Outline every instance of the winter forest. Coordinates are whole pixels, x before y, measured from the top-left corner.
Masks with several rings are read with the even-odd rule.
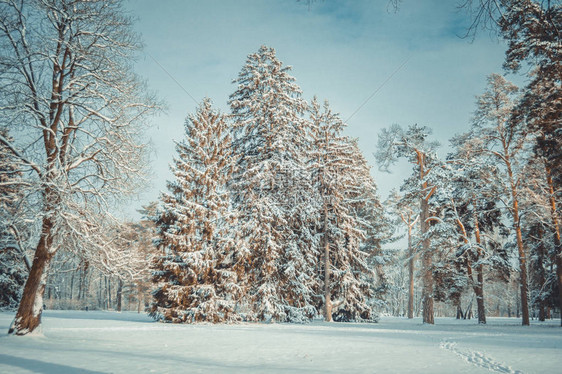
[[[297,352],[321,360],[306,336],[339,340],[344,353],[357,349],[348,334],[404,334],[407,341],[415,334],[436,334],[438,352],[448,352],[460,372],[494,371],[522,374],[526,359],[496,337],[489,351],[474,342],[456,343],[473,333],[513,334],[512,341],[527,339],[546,349],[535,358],[556,366],[562,343],[562,246],[561,242],[562,164],[562,38],[562,4],[558,1],[514,0],[468,0],[458,4],[468,49],[471,40],[493,37],[501,49],[503,66],[482,76],[485,86],[469,104],[470,116],[445,143],[429,122],[386,123],[370,138],[354,137],[352,117],[372,100],[385,95],[384,88],[409,60],[400,65],[350,116],[338,114],[339,101],[300,87],[299,68],[266,40],[246,50],[236,69],[219,76],[231,90],[225,95],[210,90],[196,98],[154,55],[148,61],[197,105],[187,113],[180,132],[159,128],[156,132],[174,141],[166,172],[165,189],[140,202],[138,197],[153,181],[154,143],[147,132],[157,117],[167,116],[168,104],[135,69],[143,44],[128,3],[120,0],[0,0],[0,326],[7,335],[0,338],[0,371],[12,372],[100,369],[74,372],[129,372],[129,366],[92,366],[77,359],[63,366],[54,348],[44,351],[50,339],[73,341],[72,328],[130,331],[130,340],[102,335],[83,339],[114,339],[140,355],[134,341],[151,340],[172,345],[181,334],[210,344],[242,346],[265,335],[280,342],[283,331],[303,337],[293,341]],[[297,358],[272,366],[228,353],[226,366],[218,366],[203,343],[198,347],[185,346],[201,361],[188,368],[226,372],[304,370],[310,364]],[[414,357],[429,366],[402,367],[400,363],[381,360],[383,371],[448,372],[452,364],[431,350]],[[308,0],[282,3],[306,19],[338,2]],[[323,372],[373,372],[360,358],[342,366],[345,354],[336,361],[312,367]],[[389,14],[404,14],[413,3],[385,0],[382,9]],[[247,328],[247,338],[208,337],[221,332],[211,326],[221,326],[236,334]],[[35,361],[17,354],[17,350],[41,353]],[[173,367],[157,366],[156,372],[171,372]],[[88,351],[102,348],[90,341]],[[379,190],[391,182],[388,195]],[[146,372],[151,363],[132,371]],[[43,340],[25,341],[26,334]]]

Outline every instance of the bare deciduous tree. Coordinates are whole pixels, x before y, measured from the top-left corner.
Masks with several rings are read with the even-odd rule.
[[[130,17],[124,16],[121,0],[1,0],[0,6],[0,121],[11,124],[14,142],[0,135],[0,141],[24,165],[34,173],[32,187],[41,199],[41,214],[37,217],[41,230],[28,280],[10,333],[24,335],[34,330],[40,323],[47,271],[54,254],[62,247],[87,253],[104,248],[104,244],[99,242],[101,228],[97,218],[105,216],[109,205],[119,197],[131,193],[143,164],[144,146],[138,141],[146,116],[157,108],[154,99],[145,93],[143,84],[131,70],[131,61],[140,46],[138,36],[132,32]]]

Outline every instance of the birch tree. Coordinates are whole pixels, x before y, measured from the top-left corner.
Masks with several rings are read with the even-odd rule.
[[[34,1],[3,0],[0,4],[0,121],[12,125],[14,142],[0,135],[0,142],[26,167],[33,171],[42,212],[37,216],[41,229],[32,266],[10,334],[24,335],[34,330],[40,323],[46,279],[51,259],[62,246],[86,252],[100,250],[99,237],[89,234],[101,229],[95,220],[105,215],[109,205],[117,201],[116,197],[131,194],[143,163],[144,147],[139,141],[145,119],[157,106],[147,94],[143,85],[131,69],[132,58],[140,46],[139,38],[132,30],[131,19],[124,15],[121,0],[90,1],[80,0],[53,0]]]

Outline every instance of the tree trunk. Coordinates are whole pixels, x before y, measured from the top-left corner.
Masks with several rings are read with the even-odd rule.
[[[521,305],[522,317],[522,325],[527,326],[529,325],[528,290],[527,264],[526,255],[522,238],[518,205],[518,200],[516,182],[515,184],[511,165],[509,160],[507,157],[506,164],[510,183],[512,202],[512,208],[513,226],[516,232],[516,236],[519,260],[520,280]]]
[[[474,212],[474,225],[476,242],[478,247],[477,252],[478,257],[477,258],[478,264],[476,268],[477,276],[477,282],[474,286],[474,291],[476,295],[477,302],[478,318],[478,324],[486,324],[485,306],[484,302],[483,281],[484,277],[483,272],[483,266],[482,261],[484,254],[483,247],[481,241],[478,218],[477,217],[476,212]]]
[[[517,298],[516,296],[516,317],[519,318],[520,316],[520,307],[521,303],[520,302],[519,296],[520,295],[516,294]]]
[[[430,250],[429,239],[425,236],[428,231],[428,213],[429,207],[426,199],[422,197],[421,202],[420,222],[421,226],[421,235],[424,237],[422,241],[423,255],[422,259],[423,269],[423,286],[422,290],[423,316],[423,323],[434,324],[433,295],[433,284],[432,261],[432,254]]]
[[[547,182],[549,189],[549,202],[551,213],[552,225],[554,233],[555,254],[556,258],[555,262],[559,293],[559,306],[561,322],[562,327],[562,250],[560,229],[556,204],[553,181],[552,182],[551,170],[545,162],[545,167]]]
[[[464,319],[464,318],[461,305],[459,304],[457,304],[456,320],[457,319]]]
[[[101,274],[99,276],[98,299],[98,306],[101,310],[103,307],[104,300],[103,297],[104,292],[103,291],[102,282],[103,278]]]
[[[544,243],[544,231],[539,227],[536,233],[536,240],[538,243],[535,248],[534,253],[531,257],[530,264],[530,268],[531,288],[539,291],[535,298],[534,306],[538,308],[538,319],[541,321],[545,321],[545,301],[543,297],[543,289],[546,281],[546,277],[544,265],[544,261],[546,250]]]
[[[141,305],[142,293],[140,284],[139,283],[138,289],[138,293],[137,297],[138,301],[137,307],[137,311],[140,315],[141,309]]]
[[[328,234],[328,211],[326,203],[324,203],[324,268],[324,318],[326,322],[332,322],[332,316],[331,293],[330,286],[330,252]]]
[[[14,320],[8,331],[9,334],[21,335],[25,335],[34,331],[40,324],[43,307],[43,299],[48,271],[54,252],[50,250],[52,247],[53,239],[52,234],[53,224],[50,218],[44,217],[42,223],[42,229],[40,238],[35,253],[31,270],[25,286],[18,310]]]
[[[529,319],[528,296],[527,272],[526,255],[523,246],[523,242],[522,237],[521,228],[518,223],[519,219],[517,210],[515,210],[514,218],[517,223],[515,228],[516,230],[518,251],[519,253],[520,277],[521,304],[522,320],[522,325],[527,326],[530,324]]]
[[[414,249],[412,245],[412,226],[408,224],[408,242],[409,264],[409,286],[408,309],[408,318],[412,320],[414,313],[414,277],[415,257],[415,253]]]
[[[123,286],[123,282],[119,277],[118,282],[118,287],[116,292],[117,306],[117,311],[120,312],[122,311],[122,296]]]
[[[70,289],[69,298],[71,301],[73,298],[73,292],[74,282],[75,272],[73,271],[71,275]]]

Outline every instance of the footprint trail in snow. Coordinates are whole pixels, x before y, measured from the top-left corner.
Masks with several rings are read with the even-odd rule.
[[[456,342],[447,340],[443,340],[440,345],[441,348],[452,352],[459,356],[467,362],[476,366],[484,368],[494,372],[512,374],[523,374],[523,372],[518,370],[514,370],[509,366],[503,363],[495,361],[494,359],[481,352],[477,351],[467,350],[469,349],[462,350],[458,348]]]

